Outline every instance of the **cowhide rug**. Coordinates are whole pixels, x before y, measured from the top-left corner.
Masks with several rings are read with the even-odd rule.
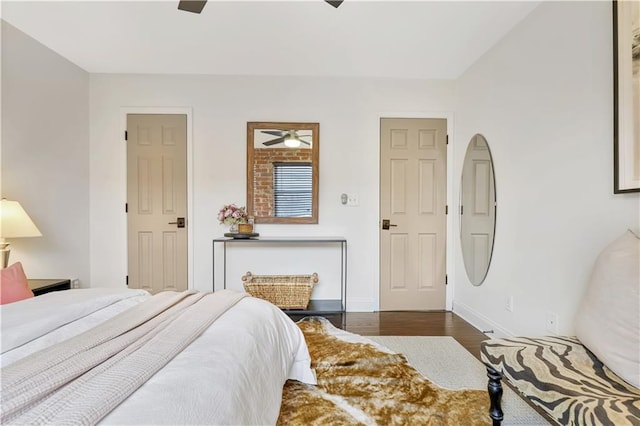
[[[286,382],[283,391],[283,398],[278,425],[485,425],[490,424],[488,413],[489,401],[486,390],[449,390],[438,387],[409,365],[404,355],[395,353],[365,338],[336,328],[323,318],[311,317],[299,321],[298,325],[304,333],[317,376],[318,386],[313,386],[290,380]]]

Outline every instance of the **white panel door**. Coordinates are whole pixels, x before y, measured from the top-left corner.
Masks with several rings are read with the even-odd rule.
[[[187,232],[186,228],[187,204],[186,140],[187,140],[186,115],[144,114],[128,114],[127,119],[127,167],[128,283],[130,288],[141,288],[153,293],[167,290],[182,291],[188,288],[187,265]]]
[[[382,118],[381,123],[381,147],[380,218],[390,222],[390,229],[384,229],[381,222],[380,239],[380,310],[445,310],[446,286],[446,119],[398,119]]]

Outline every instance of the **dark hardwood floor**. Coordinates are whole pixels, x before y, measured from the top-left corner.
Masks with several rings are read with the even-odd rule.
[[[451,336],[477,358],[480,359],[480,343],[489,338],[460,317],[451,312],[397,312],[383,312],[363,313],[347,312],[346,317],[346,330],[360,335],[399,336]]]

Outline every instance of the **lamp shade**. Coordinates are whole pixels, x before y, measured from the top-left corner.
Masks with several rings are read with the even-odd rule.
[[[10,238],[33,237],[43,236],[34,223],[22,207],[17,201],[13,201],[2,199],[0,202],[0,238]]]

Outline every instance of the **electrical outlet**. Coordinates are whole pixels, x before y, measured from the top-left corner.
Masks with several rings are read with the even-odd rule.
[[[558,315],[552,312],[547,312],[546,321],[546,330],[556,335],[558,334]]]
[[[347,198],[347,206],[358,206],[359,204],[359,198],[357,194],[349,194]]]
[[[77,278],[71,278],[70,280],[71,286],[69,286],[73,289],[81,288],[80,287],[80,280]]]
[[[513,296],[508,296],[506,301],[506,305],[505,307],[507,311],[512,312],[513,312]]]

